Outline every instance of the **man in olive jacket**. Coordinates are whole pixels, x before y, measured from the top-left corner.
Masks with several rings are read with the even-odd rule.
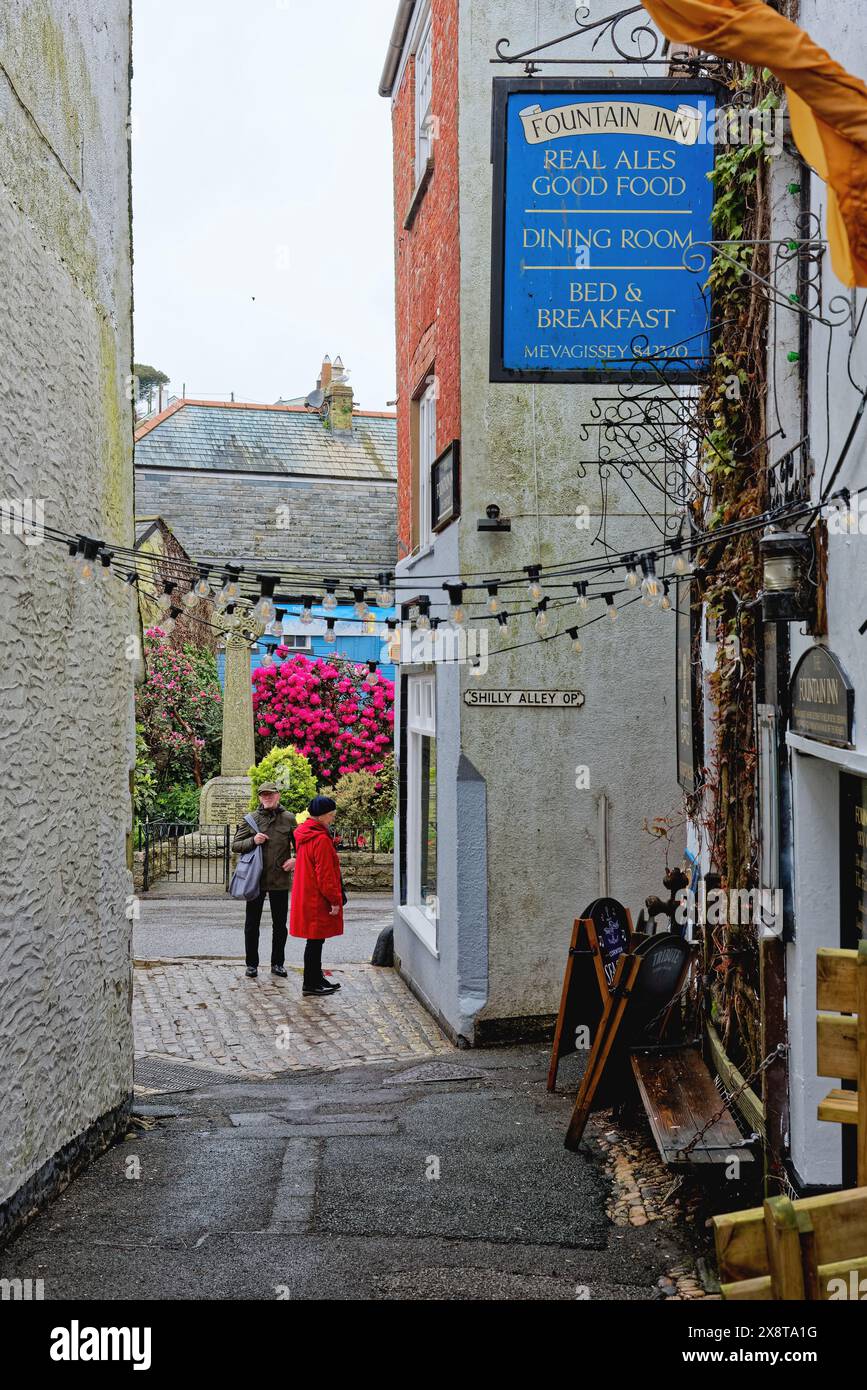
[[[259,960],[259,931],[265,896],[269,896],[272,924],[271,974],[286,978],[287,974],[284,963],[285,948],[287,939],[287,920],[291,879],[291,857],[294,846],[295,817],[281,806],[279,788],[273,783],[263,783],[259,789],[259,806],[252,814],[259,831],[254,833],[247,821],[238,824],[232,844],[232,851],[241,855],[250,851],[258,844],[262,846],[263,866],[259,896],[246,904],[245,934],[246,976],[257,977]]]

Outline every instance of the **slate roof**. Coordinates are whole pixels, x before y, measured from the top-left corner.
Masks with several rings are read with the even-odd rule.
[[[351,433],[335,434],[326,429],[318,414],[296,406],[259,406],[234,403],[211,404],[181,401],[137,430],[136,464],[207,469],[371,479],[397,481],[396,417],[384,414],[356,413]]]
[[[356,412],[351,434],[331,434],[318,415],[302,408],[180,402],[137,430],[135,458],[136,513],[140,517],[161,516],[190,556],[197,561],[277,562],[282,570],[310,568],[361,575],[394,568],[397,555],[396,419],[392,416]]]

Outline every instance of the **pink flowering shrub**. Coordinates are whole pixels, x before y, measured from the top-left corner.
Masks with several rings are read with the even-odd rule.
[[[369,690],[363,682],[369,668],[343,660],[311,659],[299,654],[289,658],[288,648],[277,647],[278,664],[253,670],[253,697],[256,731],[264,753],[276,744],[290,743],[309,760],[318,785],[332,785],[347,772],[379,769],[392,749],[394,714],[394,684],[378,675],[376,686]]]
[[[136,719],[161,786],[180,784],[189,777],[198,788],[219,769],[221,741],[222,700],[213,653],[201,649],[186,647],[182,650],[160,642],[161,629],[151,628],[145,632],[146,679],[135,691]]]

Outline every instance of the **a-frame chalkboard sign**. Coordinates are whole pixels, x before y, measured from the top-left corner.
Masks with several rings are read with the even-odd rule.
[[[577,1051],[578,1028],[587,1027],[592,1042],[607,1000],[619,957],[628,950],[632,936],[632,922],[630,912],[614,898],[607,897],[594,900],[574,923],[564,979],[547,1081],[547,1089],[554,1092],[560,1059]]]

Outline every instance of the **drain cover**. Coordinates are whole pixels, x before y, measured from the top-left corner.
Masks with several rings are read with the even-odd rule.
[[[438,1061],[418,1065],[396,1075],[383,1080],[382,1085],[389,1086],[422,1083],[445,1083],[468,1080],[485,1079],[485,1075],[482,1071],[463,1065]]]
[[[134,1058],[134,1085],[136,1093],[143,1095],[166,1094],[197,1090],[202,1085],[245,1080],[242,1076],[207,1070],[189,1065],[179,1064],[148,1056]]]

